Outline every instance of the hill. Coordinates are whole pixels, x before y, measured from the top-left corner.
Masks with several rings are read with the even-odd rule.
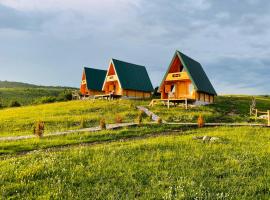
[[[48,88],[53,89],[51,88],[57,89],[55,88],[61,89],[59,88],[64,89],[77,89],[73,87],[56,86],[45,86],[32,84],[20,82],[8,81],[1,81],[0,79],[0,88]]]
[[[42,98],[55,98],[59,97],[62,93],[74,90],[77,88],[54,86],[41,86],[25,83],[18,82],[0,81],[0,107],[5,107],[9,106],[12,102],[16,101],[20,103],[22,105],[27,105],[39,102]]]

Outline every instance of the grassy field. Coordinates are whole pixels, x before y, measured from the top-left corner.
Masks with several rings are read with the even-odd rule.
[[[0,191],[3,198],[24,199],[133,199],[244,199],[269,199],[270,191],[270,161],[269,152],[270,131],[266,128],[255,128],[247,127],[237,128],[219,127],[187,130],[178,134],[174,132],[170,135],[162,135],[128,141],[119,140],[111,143],[88,146],[67,147],[63,149],[51,149],[47,151],[41,150],[24,155],[16,156],[7,156],[1,157],[0,174]],[[191,138],[196,135],[207,135],[220,137],[220,141],[212,143],[204,143]],[[147,132],[147,128],[138,132]]]
[[[0,141],[0,155],[22,153],[34,150],[38,150],[45,149],[53,147],[58,147],[71,145],[84,144],[90,144],[102,142],[108,142],[118,140],[122,140],[131,139],[139,137],[150,136],[156,135],[161,133],[164,134],[169,134],[173,131],[177,131],[178,133],[185,130],[190,129],[190,127],[182,126],[180,127],[175,125],[173,126],[169,125],[165,125],[161,126],[157,124],[148,124],[150,125],[138,126],[135,128],[124,128],[116,131],[112,131],[106,130],[95,132],[73,133],[72,134],[57,136],[50,136],[41,138],[37,138],[27,139],[15,141]]]
[[[150,101],[120,100],[114,101],[92,100],[87,101],[75,101],[29,106],[17,108],[8,108],[0,110],[0,136],[11,136],[28,135],[32,134],[33,126],[36,121],[40,120],[45,122],[45,134],[58,131],[83,128],[82,121],[85,127],[97,126],[101,118],[105,119],[107,123],[115,123],[116,116],[119,116],[123,118],[123,122],[132,122],[136,119],[138,112],[135,106],[141,104],[147,106]],[[215,104],[211,105],[192,108],[186,110],[182,107],[178,107],[167,109],[167,106],[157,105],[149,109],[157,114],[163,119],[170,122],[196,122],[200,114],[202,114],[205,122],[238,122],[266,123],[265,119],[262,121],[258,120],[255,122],[253,118],[249,116],[249,105],[252,97],[244,96],[219,96]],[[259,109],[265,110],[270,109],[270,97],[257,97],[257,105]]]
[[[76,129],[95,126],[99,125],[99,121],[103,118],[106,119],[106,123],[115,123],[116,116],[121,116],[124,122],[132,122],[136,119],[138,112],[133,102],[133,101],[122,100],[116,101],[89,100],[90,101],[76,101],[64,102],[31,106],[16,108],[9,108],[0,110],[0,136],[8,136],[31,135],[33,132],[33,125],[40,120],[45,122],[45,134],[58,131],[65,130]],[[81,126],[83,121],[84,127]]]
[[[252,96],[239,96],[235,95],[233,96],[218,96],[215,103],[211,105],[198,107],[190,108],[186,110],[182,107],[172,107],[168,110],[166,106],[160,105],[155,105],[151,110],[165,120],[172,122],[196,122],[200,114],[203,116],[206,122],[232,122],[230,123],[239,122],[254,122],[254,119],[249,117],[249,110],[251,102]],[[256,98],[257,108],[264,111],[270,110],[270,97],[257,96]]]
[[[17,141],[0,141],[0,199],[246,199],[270,199],[270,129],[261,127],[223,127],[201,128],[162,124],[150,124],[116,130],[106,130],[97,132],[74,133],[63,136],[49,136],[48,133],[57,131],[97,126],[101,118],[105,119],[107,123],[115,123],[116,116],[121,116],[124,122],[133,122],[138,116],[136,105],[148,105],[149,101],[115,100],[117,101],[88,100],[90,101],[74,101],[21,107],[17,108],[7,108],[0,110],[0,137],[23,135],[31,135],[33,130],[33,124],[40,119],[45,122],[45,137],[28,139]],[[167,121],[196,122],[198,116],[202,114],[206,122],[255,122],[253,118],[249,116],[249,105],[252,97],[244,96],[220,96],[214,105],[186,109],[179,107],[167,109],[163,106],[156,106],[150,109]],[[270,97],[257,97],[257,108],[265,110],[270,109]],[[219,137],[216,142],[203,142],[192,137],[204,135]],[[150,118],[145,116],[143,122],[149,122]]]

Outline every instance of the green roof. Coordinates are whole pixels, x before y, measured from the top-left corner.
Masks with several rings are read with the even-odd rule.
[[[198,92],[202,92],[214,95],[218,95],[217,94],[215,90],[207,76],[200,63],[191,58],[179,51],[176,51],[175,55],[173,58],[172,63],[176,55],[177,56],[178,56],[182,63],[189,76],[195,87]],[[161,84],[162,84],[166,77],[168,73],[169,69],[168,70]],[[171,65],[170,63],[170,65],[169,68]]]
[[[102,70],[98,69],[84,67],[84,72],[85,72],[87,88],[93,90],[102,91],[103,82],[104,82],[106,75],[107,71],[106,70]]]
[[[112,59],[116,72],[117,75],[119,79],[122,89],[136,90],[138,91],[151,92],[153,91],[153,87],[151,81],[149,77],[146,69],[144,66],[133,64],[115,59]]]

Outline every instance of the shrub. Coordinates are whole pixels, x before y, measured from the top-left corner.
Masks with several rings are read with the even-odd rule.
[[[11,101],[9,107],[20,107],[22,105],[17,101]]]
[[[157,122],[158,124],[162,124],[162,122],[163,122],[161,118],[158,118]]]
[[[171,116],[169,116],[167,120],[169,122],[175,121],[173,120],[175,119]]]
[[[58,97],[57,100],[60,101],[68,101],[72,100],[72,92],[67,90],[62,92],[61,92]]]
[[[35,126],[34,129],[34,135],[39,136],[37,137],[42,137],[44,133],[45,127],[45,126],[44,122],[40,121],[38,121]]]
[[[52,103],[56,102],[56,97],[50,97],[52,96],[48,97],[42,97],[35,102],[43,104],[48,103]]]
[[[101,119],[100,122],[100,127],[102,130],[106,129],[106,124],[105,119]]]
[[[115,123],[122,123],[123,122],[123,118],[119,115],[117,115],[115,119]]]
[[[4,107],[2,101],[0,97],[0,109]],[[1,94],[1,93],[0,92],[0,94]]]
[[[149,120],[152,121],[153,120],[152,117],[153,117],[151,113],[149,116]]]
[[[204,126],[204,120],[202,116],[203,115],[199,115],[197,123],[198,123],[198,127],[201,128]]]
[[[87,123],[85,119],[83,118],[81,118],[80,124],[80,128],[86,128],[87,127]]]
[[[136,109],[136,105],[135,107],[134,103],[130,103],[129,105],[129,109]]]
[[[137,120],[138,124],[141,124],[143,119],[143,112],[139,112],[139,114]]]

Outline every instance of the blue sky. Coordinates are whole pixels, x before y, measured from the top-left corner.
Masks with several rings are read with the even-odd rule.
[[[154,86],[159,84],[176,49],[201,62],[212,83],[219,94],[270,94],[270,0],[264,0],[231,0],[224,1],[210,0],[173,0],[169,1],[161,0],[149,1],[143,0],[0,0],[0,80],[20,81],[45,85],[62,85],[79,87],[83,66],[106,69],[111,57],[146,66]]]

